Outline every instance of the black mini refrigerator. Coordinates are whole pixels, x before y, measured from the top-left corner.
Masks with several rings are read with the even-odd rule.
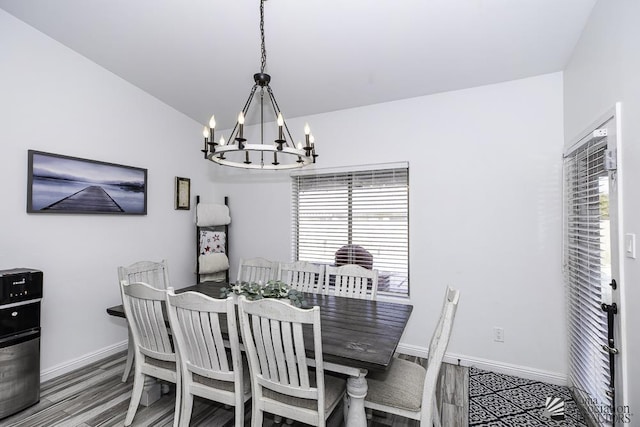
[[[0,419],[10,416],[38,402],[40,397],[40,308],[42,296],[42,272],[37,270],[21,268],[6,270],[0,270]]]

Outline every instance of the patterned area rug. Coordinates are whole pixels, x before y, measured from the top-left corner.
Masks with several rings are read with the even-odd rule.
[[[478,426],[504,427],[511,426],[523,427],[554,426],[573,426],[586,427],[586,423],[579,411],[572,397],[568,388],[521,378],[470,368],[469,373],[469,426]]]

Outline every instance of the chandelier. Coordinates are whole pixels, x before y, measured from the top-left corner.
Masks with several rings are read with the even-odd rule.
[[[304,145],[301,141],[295,143],[269,84],[271,80],[271,75],[265,73],[266,59],[264,24],[264,0],[260,0],[261,67],[259,73],[254,74],[253,78],[255,83],[244,106],[238,116],[237,121],[227,141],[222,134],[216,143],[215,136],[215,116],[211,117],[209,125],[204,127],[203,133],[204,139],[204,147],[202,151],[205,158],[221,165],[249,169],[263,169],[278,170],[298,168],[314,163],[317,157],[314,140],[307,123],[304,127]],[[260,129],[259,143],[252,143],[245,138],[244,129],[245,120],[257,92],[259,101]],[[276,119],[277,130],[274,141],[265,140],[265,109],[271,111]]]

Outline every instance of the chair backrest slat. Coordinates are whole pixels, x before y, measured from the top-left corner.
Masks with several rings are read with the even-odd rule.
[[[370,270],[355,264],[348,264],[341,267],[327,266],[325,273],[325,284],[323,293],[352,298],[375,300],[377,298],[378,276],[378,271],[374,269]]]
[[[298,261],[290,263],[279,263],[277,278],[293,288],[303,292],[318,293],[322,293],[322,289],[324,285],[324,274],[325,270],[324,265],[318,265],[303,261]]]
[[[233,371],[228,361],[222,325],[227,332],[233,352],[234,342],[239,352],[239,344],[233,299],[223,300],[210,298],[204,295],[193,292],[188,292],[176,295],[171,291],[168,295],[170,321],[178,343],[180,353],[184,355],[185,360],[190,366],[198,369],[199,371],[228,372]],[[225,314],[225,320],[222,319],[221,314]]]
[[[265,284],[270,280],[275,280],[278,268],[278,263],[261,258],[252,258],[250,259],[241,259],[239,264],[237,282],[244,282],[257,283],[261,282]]]
[[[431,354],[434,352],[437,345],[442,332],[446,309],[448,303],[454,301],[454,299],[459,298],[459,291],[455,290],[449,286],[447,287],[444,298],[439,317],[438,322],[430,340],[428,349],[429,353],[427,354]]]
[[[422,411],[421,416],[422,420],[432,420],[435,413],[434,408],[436,404],[436,396],[435,392],[443,359],[449,342],[458,305],[459,299],[459,291],[451,288],[447,287],[441,313],[440,318],[432,336],[429,347],[428,360],[422,399]]]
[[[140,351],[150,356],[169,361],[175,360],[175,354],[169,337],[169,333],[165,322],[162,309],[165,299],[165,291],[153,288],[149,285],[141,282],[129,283],[125,279],[121,283],[125,312],[129,321],[134,339],[140,347]]]
[[[272,341],[278,374],[279,381],[286,384],[292,385],[298,382],[294,379],[297,375],[290,375],[291,373],[292,365],[287,366],[288,361],[285,355],[286,352],[285,347],[288,343],[291,348],[291,332],[287,322],[275,322],[271,321],[272,333]]]
[[[139,282],[146,283],[157,289],[167,289],[169,286],[168,265],[166,259],[159,262],[147,261],[140,261],[126,267],[122,266],[118,268],[118,277],[120,281],[125,280],[129,283]]]
[[[295,359],[295,363],[300,367],[298,374],[308,372],[309,367],[307,363],[307,359],[305,349],[303,333],[303,328],[301,324],[295,324],[293,333],[296,338],[293,344],[295,349],[294,355]],[[310,388],[309,375],[302,375],[300,378],[300,385],[304,388]]]
[[[295,368],[297,361],[294,350],[294,343],[292,339],[292,325],[288,322],[282,322],[282,332],[284,357],[283,366],[286,367],[286,374],[288,377],[289,384],[293,386],[299,386],[300,380],[298,372]]]

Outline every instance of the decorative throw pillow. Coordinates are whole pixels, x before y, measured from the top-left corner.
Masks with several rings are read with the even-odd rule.
[[[205,255],[213,253],[225,253],[226,233],[222,231],[200,230],[199,243],[200,255]]]

